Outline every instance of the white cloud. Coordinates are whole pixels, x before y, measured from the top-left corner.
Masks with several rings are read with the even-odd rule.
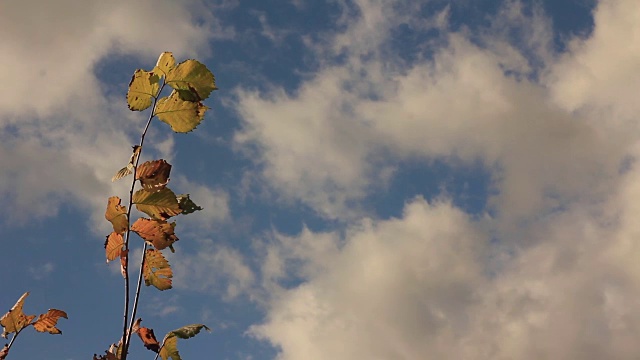
[[[267,295],[265,322],[252,327],[251,334],[280,348],[278,359],[422,359],[426,357],[465,359],[631,359],[638,354],[640,270],[636,260],[638,235],[638,145],[637,64],[640,4],[630,0],[603,0],[595,13],[596,26],[591,38],[575,40],[566,54],[553,53],[549,21],[538,11],[531,20],[522,14],[519,1],[509,1],[492,27],[477,33],[447,33],[432,46],[433,56],[405,67],[385,50],[390,29],[407,22],[405,12],[394,13],[394,2],[354,1],[358,11],[345,10],[346,29],[312,51],[321,55],[342,52],[347,57],[339,65],[321,57],[322,68],[291,94],[276,88],[262,93],[239,91],[237,104],[245,126],[235,137],[239,145],[258,149],[254,154],[268,185],[285,197],[302,202],[329,218],[340,217],[382,182],[378,168],[392,168],[395,161],[410,159],[436,159],[463,166],[480,160],[491,173],[495,193],[488,199],[492,215],[474,219],[447,203],[428,204],[420,199],[409,202],[401,219],[371,220],[348,224],[346,233],[303,231],[295,237],[276,233],[265,245],[261,271]],[[506,34],[523,21],[519,44],[508,43]]]
[[[203,184],[200,184],[189,181],[186,177],[179,175],[174,177],[177,191],[190,194],[190,199],[204,209],[188,215],[180,219],[179,224],[184,224],[189,227],[189,230],[202,231],[210,231],[224,222],[230,219],[229,199],[229,195],[226,191],[219,188],[211,188]]]
[[[79,207],[91,209],[93,221],[100,231],[106,229],[102,215],[106,199],[112,190],[123,190],[127,187],[118,182],[113,189],[109,179],[129,159],[131,142],[137,142],[144,118],[128,111],[122,97],[125,91],[113,99],[107,97],[100,82],[107,74],[97,73],[97,64],[119,56],[133,56],[144,60],[148,67],[153,66],[159,52],[172,49],[178,58],[209,54],[209,40],[215,36],[231,36],[233,31],[223,29],[211,13],[199,1],[112,1],[108,3],[97,1],[9,1],[3,2],[0,14],[0,31],[6,39],[0,44],[0,51],[3,55],[3,66],[0,75],[8,85],[0,89],[0,136],[3,140],[0,162],[9,167],[11,175],[0,179],[0,195],[11,201],[4,206],[12,208],[10,216],[16,219],[55,215],[59,204],[73,202]],[[166,153],[171,144],[164,141],[159,149]]]
[[[221,295],[227,300],[232,300],[241,295],[246,295],[254,285],[255,276],[244,257],[239,251],[224,245],[214,245],[211,240],[201,241],[197,253],[193,254],[181,252],[174,256],[170,255],[169,259],[174,272],[174,283],[176,287],[198,291],[214,292]]]

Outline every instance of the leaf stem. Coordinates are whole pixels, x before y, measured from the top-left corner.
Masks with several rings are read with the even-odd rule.
[[[134,319],[137,308],[137,304],[140,292],[141,279],[142,275],[142,266],[144,262],[146,250],[146,242],[145,242],[140,265],[140,273],[134,299],[134,303],[130,322],[128,318],[130,298],[129,263],[128,252],[125,261],[124,271],[125,275],[125,299],[123,327],[121,360],[126,360],[128,353],[129,342]],[[133,177],[129,194],[129,203],[127,213],[127,218],[129,222],[133,203],[133,197],[135,186],[137,169],[143,148],[142,147],[148,130],[153,119],[159,96],[165,85],[164,80],[162,85],[154,97],[154,102],[148,120],[142,133],[139,145],[140,147],[140,152],[135,160],[133,171]],[[130,227],[128,225],[124,242],[125,251],[129,250]]]

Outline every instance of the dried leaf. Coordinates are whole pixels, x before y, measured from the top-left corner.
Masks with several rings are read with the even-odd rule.
[[[20,331],[25,327],[31,324],[32,321],[35,317],[35,315],[25,315],[23,312],[23,307],[24,301],[29,294],[29,292],[25,292],[16,303],[11,309],[11,310],[4,315],[0,319],[0,325],[4,326],[4,330],[1,336],[6,339],[8,335],[12,333],[16,333]]]
[[[177,198],[180,209],[182,209],[182,214],[185,215],[198,211],[203,210],[203,208],[197,205],[190,199],[189,194],[180,194],[182,195],[177,195]]]
[[[175,89],[169,96],[159,99],[154,113],[160,120],[170,125],[173,131],[181,133],[186,133],[195,129],[204,118],[204,114],[210,108],[199,102],[184,100]]]
[[[127,211],[125,206],[120,205],[121,200],[118,196],[113,196],[108,199],[108,203],[105,215],[105,217],[108,221],[112,223],[114,231],[119,234],[123,234],[127,229],[129,225],[126,213]]]
[[[171,246],[175,242],[179,240],[174,231],[176,223],[168,223],[165,221],[153,220],[144,218],[140,218],[132,225],[131,230],[137,233],[142,239],[151,243],[156,249],[161,250]]]
[[[105,248],[107,263],[114,260],[119,257],[120,257],[124,242],[122,235],[115,232],[113,232],[106,238],[105,245],[104,243]]]
[[[105,351],[105,355],[97,356],[99,355],[95,354],[94,353],[93,360],[119,360],[121,356],[121,350],[117,344],[112,344],[109,349],[109,350]]]
[[[152,285],[161,291],[169,289],[172,287],[172,271],[168,262],[159,250],[153,249],[148,249],[146,252],[145,260],[143,264],[143,275],[145,280],[145,284],[148,286]]]
[[[62,331],[56,328],[57,321],[62,317],[66,319],[68,318],[66,312],[56,309],[49,309],[47,313],[41,314],[38,318],[33,324],[36,331],[41,332],[48,332],[51,334],[62,334]]]
[[[129,85],[129,88],[126,96],[129,109],[133,111],[141,111],[146,109],[152,105],[152,98],[157,96],[159,89],[159,76],[152,72],[148,72],[138,68],[135,72]]]
[[[172,166],[161,158],[160,160],[148,161],[140,165],[136,173],[136,180],[140,180],[142,187],[146,189],[155,191],[160,190],[166,186],[169,180],[169,176]]]
[[[138,210],[145,213],[155,219],[160,220],[165,220],[173,216],[180,214],[182,210],[180,208],[176,196],[170,189],[166,187],[158,191],[151,191],[144,189],[138,190],[133,196],[133,203],[135,203]]]
[[[163,340],[163,344],[159,353],[160,357],[164,360],[168,360],[170,358],[173,360],[182,360],[177,349],[177,338],[187,339],[192,337],[198,334],[203,328],[210,332],[210,328],[203,324],[192,324],[173,330],[166,334]]]
[[[126,280],[127,274],[127,259],[129,250],[128,249],[126,250],[122,250],[120,254],[121,264],[121,273],[124,279],[125,278]]]
[[[166,83],[174,89],[188,91],[196,99],[190,101],[200,101],[208,98],[211,92],[217,89],[215,85],[215,77],[205,65],[195,60],[189,59],[179,64],[169,72],[166,77]]]
[[[119,170],[112,178],[112,182],[113,182],[122,178],[132,173],[135,167],[135,164],[139,155],[141,151],[141,147],[137,145],[133,145],[133,152],[127,165],[127,166]]]
[[[4,344],[6,345],[0,351],[0,360],[5,360],[9,352],[9,348],[8,344]]]
[[[144,345],[147,349],[152,351],[158,353],[160,348],[160,345],[154,334],[154,332],[152,329],[144,327],[140,327],[141,318],[138,318],[134,324],[132,328],[133,332],[137,333]]]

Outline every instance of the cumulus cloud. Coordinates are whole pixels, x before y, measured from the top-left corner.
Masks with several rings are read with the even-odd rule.
[[[119,56],[131,56],[143,59],[151,67],[160,52],[171,49],[180,58],[209,53],[209,41],[215,36],[232,36],[232,32],[222,28],[207,8],[197,1],[150,1],[134,2],[66,1],[55,2],[31,0],[25,1],[5,1],[0,7],[0,31],[5,39],[0,46],[3,59],[2,77],[9,85],[0,89],[0,136],[2,140],[0,162],[6,164],[10,174],[0,180],[1,197],[11,201],[11,218],[53,216],[62,202],[75,202],[78,206],[97,211],[93,216],[98,225],[104,198],[112,188],[109,181],[114,172],[126,164],[133,140],[128,135],[141,132],[142,120],[127,110],[120,93],[112,103],[101,83],[104,74],[96,72],[99,64]],[[171,143],[164,142],[161,151],[166,152]],[[27,167],[19,164],[33,164]]]
[[[528,16],[519,1],[506,1],[499,19],[481,32],[452,32],[441,23],[446,13],[432,19],[441,32],[424,57],[408,65],[386,51],[393,28],[412,24],[408,11],[392,1],[381,2],[361,0],[344,8],[343,21],[347,26],[310,51],[324,55],[319,71],[292,93],[276,88],[261,92],[238,91],[238,108],[244,124],[235,139],[240,146],[257,149],[253,154],[267,184],[284,196],[302,202],[329,219],[341,217],[386,180],[384,174],[399,160],[435,159],[462,166],[479,161],[492,175],[493,187],[485,214],[475,219],[447,202],[409,201],[399,219],[366,219],[347,223],[345,232],[315,232],[305,229],[295,237],[276,233],[266,241],[262,263],[262,284],[268,291],[265,321],[252,327],[251,334],[280,348],[278,359],[421,359],[428,357],[466,359],[632,359],[637,353],[639,272],[636,260],[638,230],[637,128],[638,40],[640,4],[631,0],[602,0],[594,12],[595,27],[590,37],[571,40],[566,53],[554,53],[550,22],[538,9]],[[521,24],[522,28],[516,43],[508,35]],[[342,54],[337,63],[331,56]]]

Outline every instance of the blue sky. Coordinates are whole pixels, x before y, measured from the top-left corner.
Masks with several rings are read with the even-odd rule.
[[[640,174],[636,160],[640,153],[638,129],[640,68],[640,4],[636,0],[456,1],[341,0],[329,1],[72,1],[6,1],[0,4],[0,52],[2,59],[0,101],[0,208],[2,292],[0,309],[8,310],[25,291],[31,291],[24,310],[37,314],[51,307],[67,310],[70,320],[61,320],[62,337],[27,332],[19,337],[8,358],[86,359],[117,341],[121,327],[122,281],[117,264],[105,265],[103,243],[111,225],[103,217],[108,196],[126,196],[127,181],[111,183],[112,174],[125,165],[147,116],[127,110],[124,96],[134,69],[151,69],[161,51],[172,51],[179,61],[196,57],[214,72],[219,90],[205,103],[212,108],[193,134],[174,134],[162,122],[153,122],[142,159],[164,158],[173,164],[171,188],[190,197],[206,210],[178,219],[176,253],[167,256],[174,270],[174,290],[143,289],[139,316],[159,335],[188,323],[206,323],[214,332],[178,343],[183,358],[312,360],[389,359],[633,359],[640,350],[640,269],[638,262]],[[154,357],[134,340],[132,358]]]

